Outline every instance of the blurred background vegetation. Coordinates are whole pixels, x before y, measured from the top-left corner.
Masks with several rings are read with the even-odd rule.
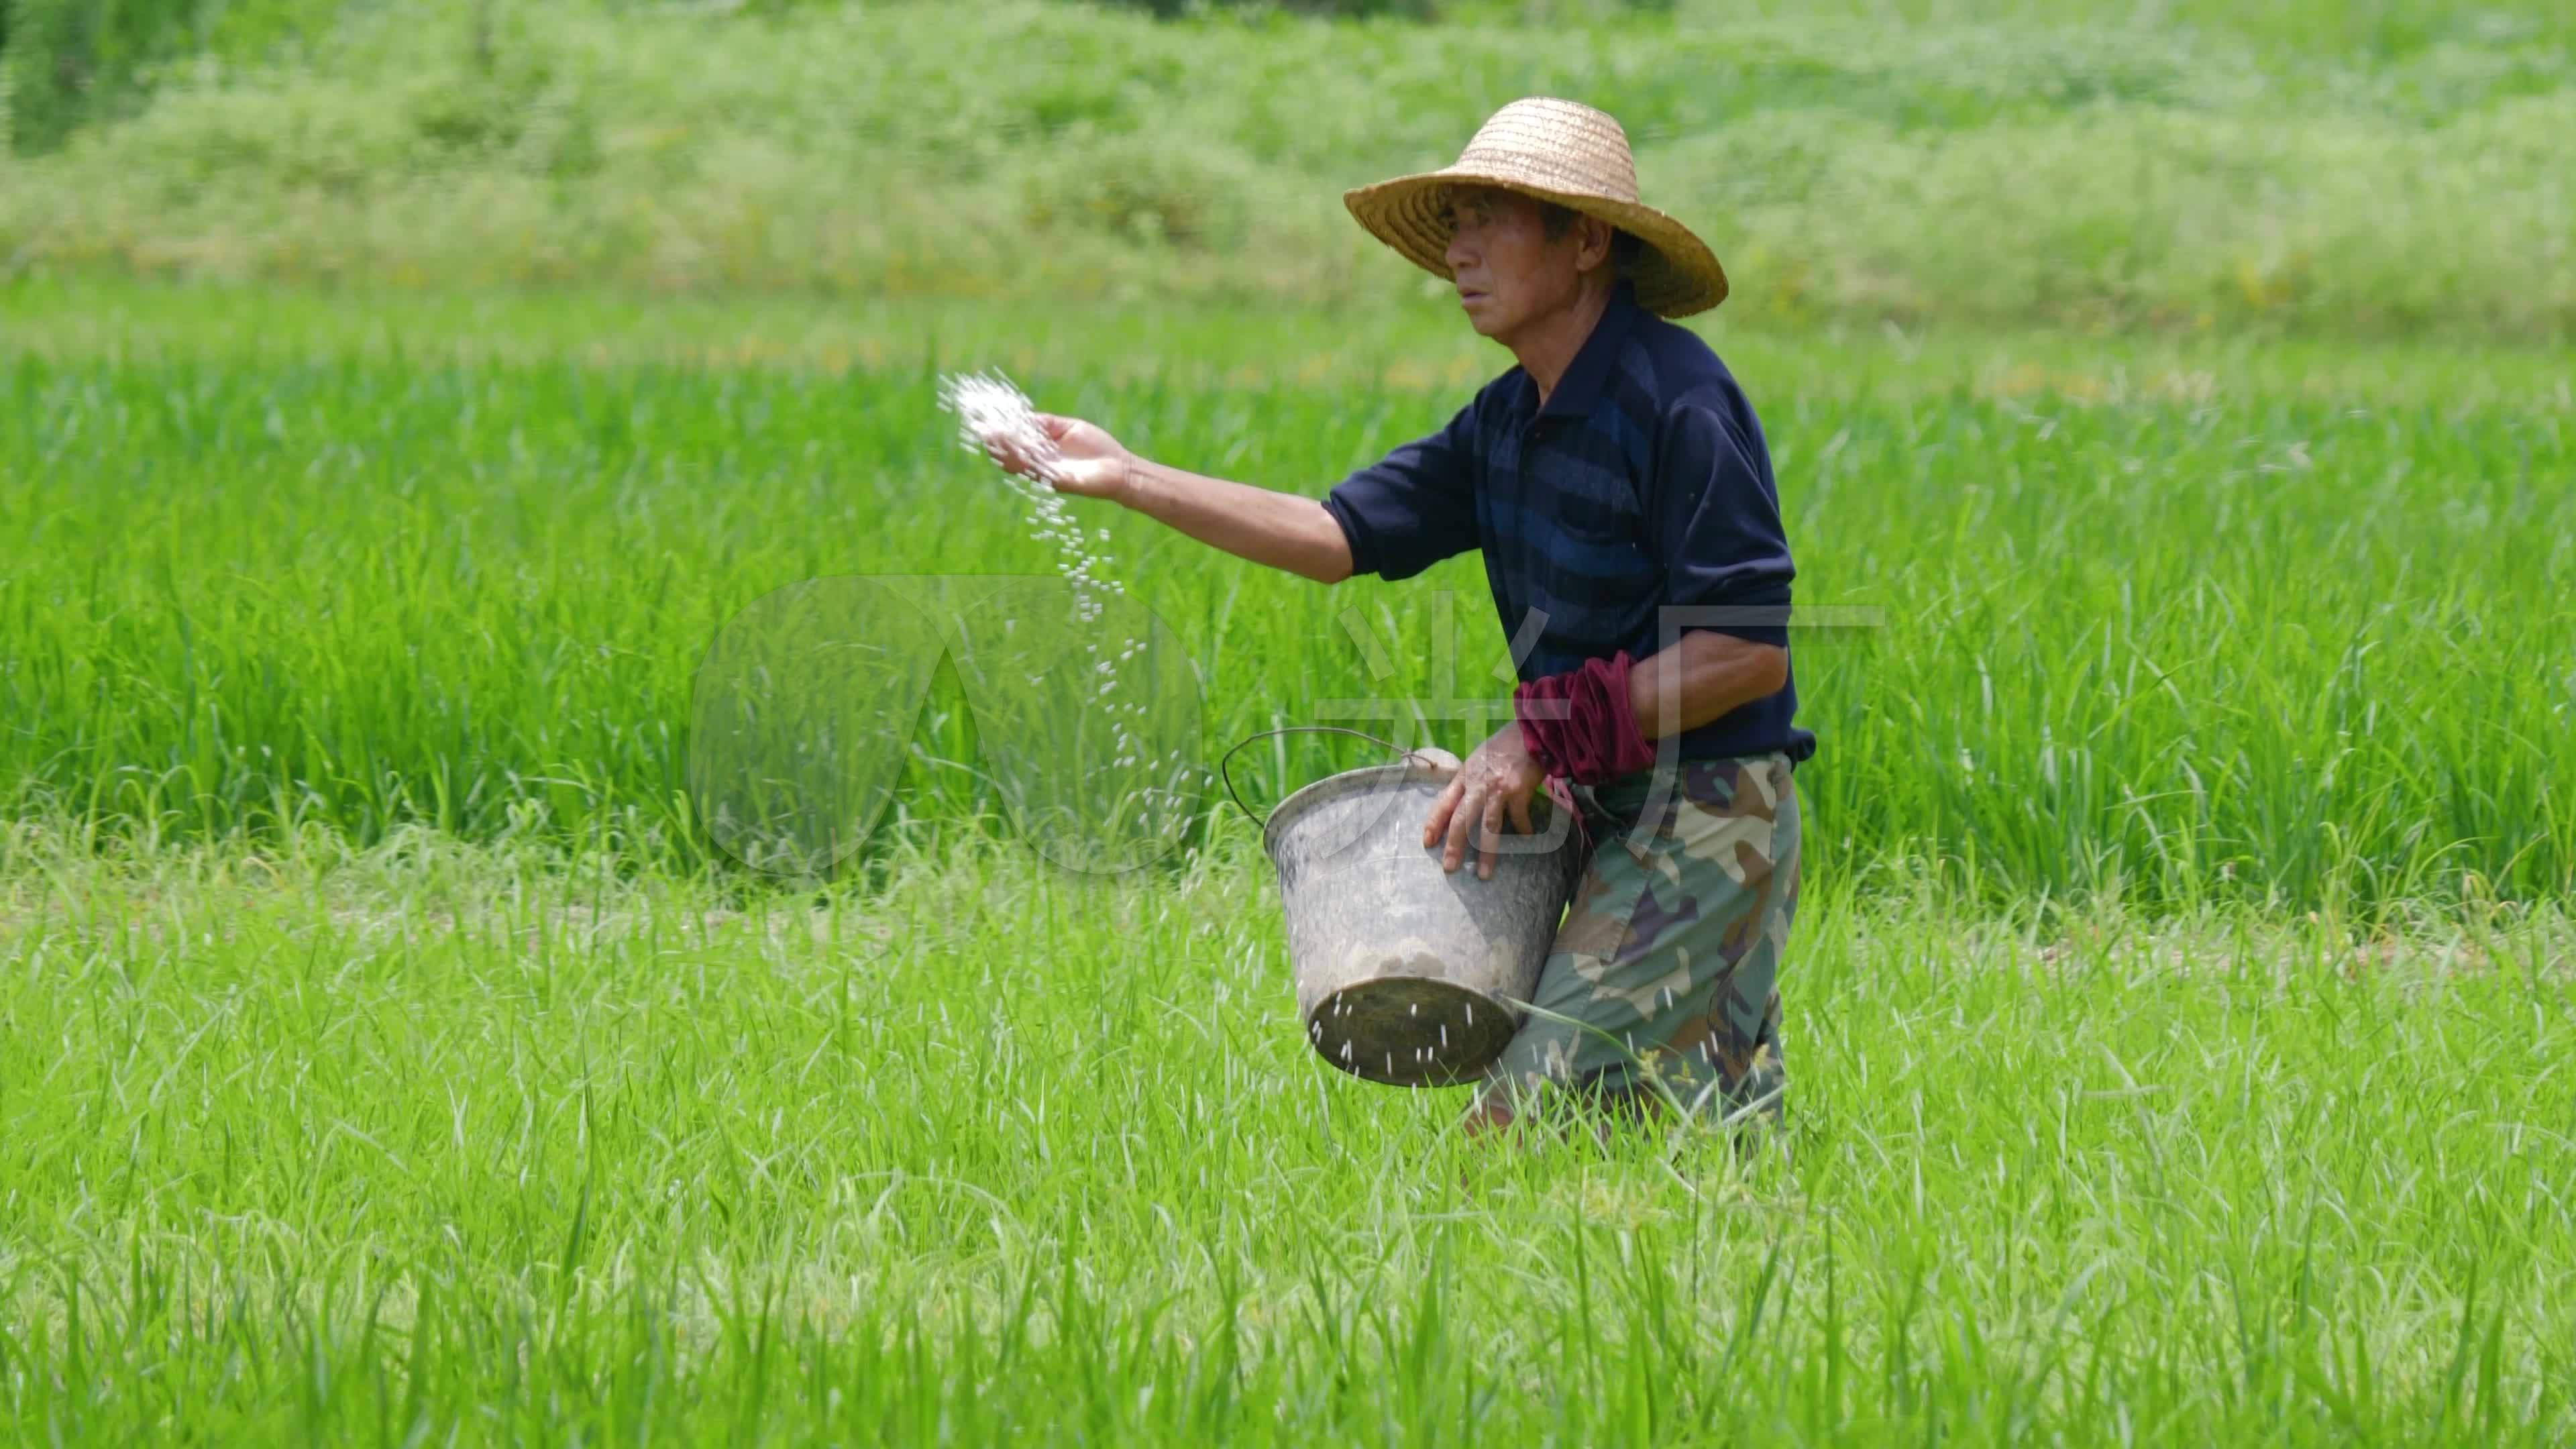
[[[1332,307],[1385,305],[1436,284],[1385,257],[1341,212],[1343,187],[1449,161],[1482,116],[1518,94],[1561,94],[1605,106],[1628,125],[1649,197],[1708,235],[1737,281],[1724,317],[1778,323],[2446,335],[2557,343],[2576,333],[2575,8],[2403,0],[1697,3],[1692,0],[1307,0],[1295,5],[1136,0],[1124,4],[567,0],[0,0],[0,276],[93,272],[424,288],[579,285],[661,291],[1132,302],[1151,297]]]

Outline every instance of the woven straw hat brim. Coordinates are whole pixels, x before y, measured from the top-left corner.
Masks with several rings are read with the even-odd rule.
[[[1451,232],[1441,219],[1445,187],[1465,183],[1504,188],[1595,216],[1637,237],[1647,247],[1629,273],[1639,305],[1670,318],[1716,307],[1728,293],[1726,276],[1709,247],[1676,219],[1641,202],[1626,132],[1610,114],[1580,103],[1551,97],[1530,97],[1512,102],[1490,116],[1452,166],[1346,191],[1345,206],[1372,234],[1422,268],[1447,280],[1452,274],[1445,258]]]
[[[1446,280],[1453,276],[1445,257],[1450,231],[1441,219],[1445,187],[1454,184],[1491,185],[1550,201],[1598,218],[1637,237],[1646,246],[1630,272],[1638,304],[1666,318],[1691,315],[1718,306],[1728,294],[1728,282],[1719,261],[1705,243],[1675,218],[1644,204],[1544,186],[1494,168],[1456,167],[1394,179],[1345,192],[1346,208],[1373,235],[1421,268]]]

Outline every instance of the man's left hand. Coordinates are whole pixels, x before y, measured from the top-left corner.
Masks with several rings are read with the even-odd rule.
[[[1489,879],[1501,847],[1502,826],[1507,818],[1519,834],[1535,834],[1530,815],[1530,801],[1544,781],[1544,771],[1524,747],[1517,722],[1509,723],[1472,752],[1435,801],[1425,825],[1423,843],[1428,848],[1446,839],[1443,869],[1455,872],[1465,860],[1472,835],[1482,853],[1478,863],[1478,879]]]

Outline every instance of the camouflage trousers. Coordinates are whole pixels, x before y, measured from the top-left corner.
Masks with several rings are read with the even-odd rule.
[[[1536,985],[1532,1012],[1480,1087],[1478,1109],[1508,1117],[1550,1088],[1569,1088],[1602,1104],[1644,1110],[1676,1104],[1705,1120],[1778,1118],[1785,1083],[1776,982],[1794,913],[1799,871],[1799,816],[1788,758],[1688,761],[1666,774],[1660,798],[1652,768],[1594,788],[1570,786],[1591,843],[1588,864]]]

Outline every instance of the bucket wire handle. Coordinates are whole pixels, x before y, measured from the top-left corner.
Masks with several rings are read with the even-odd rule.
[[[1233,757],[1242,749],[1261,740],[1290,733],[1334,733],[1358,737],[1402,754],[1407,758],[1421,758],[1419,750],[1406,748],[1386,739],[1363,731],[1337,726],[1297,725],[1281,727],[1256,733],[1233,746],[1220,759],[1219,771],[1220,777],[1237,808],[1255,823],[1256,827],[1266,829],[1268,817],[1255,814],[1243,801],[1233,785],[1228,768]]]

